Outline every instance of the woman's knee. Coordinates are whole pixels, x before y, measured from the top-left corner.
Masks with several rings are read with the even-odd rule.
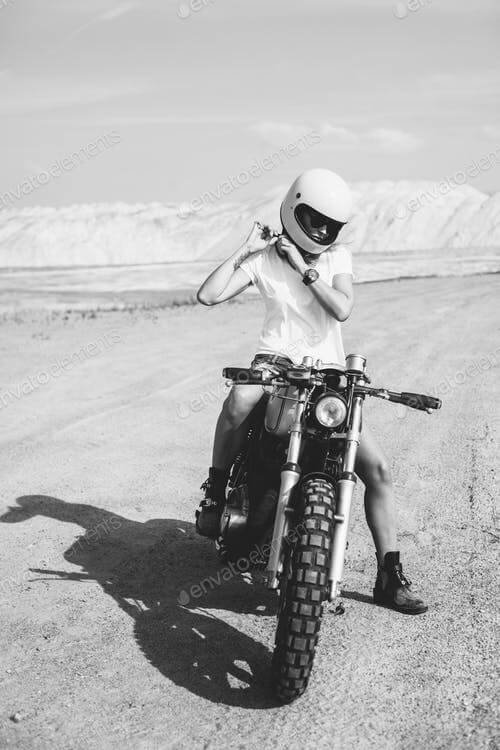
[[[392,485],[392,477],[390,467],[387,461],[384,457],[379,457],[364,468],[362,479],[366,486],[380,486],[382,485],[388,487]]]
[[[262,392],[258,386],[234,386],[225,402],[225,409],[227,418],[237,427],[250,413],[262,396]]]

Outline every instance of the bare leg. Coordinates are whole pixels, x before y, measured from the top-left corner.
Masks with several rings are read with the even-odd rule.
[[[386,553],[397,549],[394,499],[391,476],[387,461],[374,436],[367,427],[363,426],[361,441],[357,456],[355,469],[358,476],[365,485],[365,494],[364,498],[366,519],[375,544],[378,560],[382,564]]]
[[[228,470],[244,442],[248,428],[248,418],[252,410],[264,393],[260,386],[239,385],[233,387],[224,403],[217,422],[214,439],[212,464],[214,468]]]

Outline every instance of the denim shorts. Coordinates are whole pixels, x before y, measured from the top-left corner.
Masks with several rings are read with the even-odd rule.
[[[277,376],[294,366],[293,361],[288,357],[282,355],[265,353],[259,353],[255,355],[250,367],[253,369],[263,372],[267,372],[271,375]]]

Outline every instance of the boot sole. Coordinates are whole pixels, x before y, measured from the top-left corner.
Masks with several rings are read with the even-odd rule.
[[[381,607],[387,608],[400,613],[405,614],[413,615],[422,614],[428,611],[428,605],[422,605],[419,607],[411,608],[399,607],[393,603],[377,597],[374,592],[373,597],[373,603]]]

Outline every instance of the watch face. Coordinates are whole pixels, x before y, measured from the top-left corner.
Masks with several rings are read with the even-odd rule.
[[[313,283],[315,281],[319,278],[319,274],[317,270],[313,269],[308,269],[304,274],[303,280],[306,285],[309,284]]]

